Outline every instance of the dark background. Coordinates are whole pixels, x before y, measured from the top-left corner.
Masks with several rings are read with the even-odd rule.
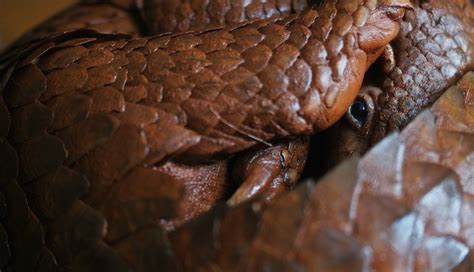
[[[23,33],[35,25],[44,20],[58,11],[77,1],[73,0],[0,0],[0,49],[16,39]]]

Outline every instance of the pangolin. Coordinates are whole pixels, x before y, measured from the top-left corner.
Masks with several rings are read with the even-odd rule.
[[[22,186],[14,186],[14,150],[5,141],[5,156],[11,156],[8,183],[13,189],[6,193],[8,201],[12,190],[20,194],[17,201],[21,201],[21,187],[25,191],[33,211],[26,206],[25,214],[31,215],[27,230],[41,236],[39,224],[44,225],[48,246],[22,251],[19,246],[26,237],[17,237],[15,266],[29,266],[53,265],[53,254],[62,266],[72,270],[104,267],[118,270],[125,262],[138,270],[147,270],[158,261],[144,262],[133,250],[134,238],[149,239],[153,246],[166,243],[158,226],[173,225],[174,209],[185,210],[174,206],[183,192],[178,180],[195,187],[188,203],[197,204],[209,201],[212,206],[216,199],[205,199],[211,190],[225,192],[222,182],[230,164],[229,156],[248,148],[275,145],[256,154],[263,157],[273,148],[291,149],[287,139],[316,132],[332,124],[344,113],[359,89],[364,73],[398,31],[398,19],[408,5],[405,1],[351,1],[327,2],[317,8],[310,8],[296,15],[282,16],[293,9],[282,3],[271,12],[273,2],[255,1],[247,7],[225,3],[226,10],[219,10],[222,1],[214,1],[204,10],[212,14],[208,18],[196,11],[202,1],[191,1],[175,8],[180,16],[177,25],[161,29],[159,22],[142,27],[125,15],[115,20],[124,20],[131,34],[146,31],[186,30],[202,23],[213,25],[214,29],[205,31],[194,28],[196,32],[135,39],[119,35],[105,35],[84,31],[44,37],[25,46],[20,43],[3,59],[4,120],[8,119],[6,107],[11,113],[13,126],[3,125],[18,154],[20,163],[18,181]],[[151,20],[171,2],[145,1],[145,7],[135,7],[146,20]],[[126,0],[111,7],[117,14],[124,13],[119,7],[130,7]],[[16,256],[30,253],[32,264],[24,264]],[[84,26],[92,28],[108,24],[100,20]],[[90,226],[91,234],[83,241],[85,226]],[[269,19],[256,21],[259,11]],[[51,156],[52,160],[40,160],[42,154]],[[296,1],[292,7],[296,9],[302,5]],[[131,233],[137,234],[135,238],[126,237]],[[194,18],[187,22],[181,18]]]
[[[237,207],[227,208],[220,206],[196,220],[169,234],[168,239],[178,269],[200,271],[357,271],[472,271],[474,267],[474,185],[472,181],[474,157],[474,72],[471,71],[444,93],[430,109],[424,111],[399,133],[391,134],[371,149],[361,159],[353,158],[339,165],[316,183],[308,180],[294,190],[279,197],[265,209],[259,209],[255,201],[247,202]]]
[[[354,103],[349,109],[345,117],[334,126],[322,135],[321,144],[324,148],[320,151],[329,155],[322,161],[326,169],[335,166],[339,162],[351,156],[362,154],[381,139],[393,131],[400,130],[404,127],[425,108],[430,106],[445,90],[455,82],[467,71],[474,69],[474,6],[470,0],[443,1],[437,0],[417,1],[414,9],[407,12],[402,21],[398,37],[391,42],[389,49],[367,75],[363,87]]]

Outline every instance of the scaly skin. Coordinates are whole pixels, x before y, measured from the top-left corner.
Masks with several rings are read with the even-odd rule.
[[[349,114],[324,134],[323,145],[324,151],[331,155],[324,161],[329,169],[346,158],[363,153],[389,133],[401,129],[427,106],[431,105],[436,98],[449,86],[455,82],[468,70],[474,68],[474,7],[468,0],[446,1],[431,0],[419,2],[413,11],[408,11],[401,24],[401,30],[397,38],[391,42],[394,53],[394,66],[383,72],[380,67],[372,77],[369,73],[360,95],[362,100],[373,104],[373,108],[369,110],[369,116],[363,126],[354,125]]]
[[[115,6],[102,4],[98,5],[78,5],[66,10],[38,27],[29,34],[22,38],[19,43],[34,37],[41,37],[48,33],[60,32],[80,27],[86,27],[107,33],[114,33],[121,32],[138,36],[140,31],[137,25],[141,25],[141,22],[133,23],[133,16],[129,16],[121,9],[140,10],[143,16],[143,20],[149,33],[161,33],[167,31],[175,32],[216,27],[227,25],[237,25],[243,22],[254,20],[258,17],[262,18],[277,17],[301,10],[307,7],[306,1],[271,1],[263,3],[259,0],[251,2],[241,0],[231,2],[190,0],[192,1],[145,1],[143,5],[138,5],[133,1],[111,1]],[[249,180],[261,178],[257,176],[248,176]],[[249,189],[260,184],[248,185]],[[295,183],[298,177],[290,183]],[[242,201],[248,198],[238,198]],[[273,164],[269,163],[266,167]],[[249,198],[255,195],[251,194]],[[300,79],[296,78],[295,82]]]
[[[81,41],[81,45],[65,48],[55,45],[37,59],[15,72],[5,90],[5,102],[12,109],[37,100],[51,107],[55,116],[68,117],[70,109],[62,107],[70,93],[89,94],[82,98],[81,116],[97,113],[103,113],[125,119],[120,123],[138,124],[137,146],[131,147],[131,152],[137,152],[135,161],[126,163],[137,164],[143,162],[150,165],[156,164],[166,157],[198,161],[235,153],[258,143],[285,137],[313,133],[330,125],[344,110],[352,99],[362,77],[362,72],[377,54],[377,45],[393,38],[398,26],[381,11],[368,18],[368,24],[358,28],[346,28],[345,39],[329,33],[325,44],[332,48],[328,53],[316,37],[294,41],[291,37],[298,37],[307,30],[303,24],[313,24],[315,29],[327,21],[322,17],[304,22],[316,14],[314,9],[300,15],[282,20],[269,20],[247,25],[231,30],[139,39],[129,42],[124,38],[83,34],[81,38],[98,39],[92,42]],[[116,120],[108,121],[110,132],[105,136],[95,136],[91,139],[79,138],[78,132],[91,126],[90,121],[69,127],[75,120],[55,119],[51,127],[63,141],[68,152],[68,163],[78,163],[80,169],[93,181],[91,191],[98,190],[98,195],[91,193],[91,199],[102,199],[106,187],[102,184],[113,182],[117,177],[115,172],[128,171],[129,164],[119,171],[113,168],[106,171],[90,165],[95,159],[108,164],[103,154],[86,154],[109,137],[119,126]],[[15,86],[22,86],[25,79],[31,81],[33,86],[40,86],[38,96],[25,98]],[[380,40],[372,39],[370,33],[373,24],[382,24],[387,23],[386,33],[381,32]],[[332,52],[339,39],[350,41],[357,31],[361,32],[358,43],[346,42],[338,52]],[[317,57],[334,54],[335,58],[327,62],[314,57],[316,51]],[[266,59],[255,59],[254,53],[267,52]],[[272,57],[271,48],[277,46],[278,53]],[[322,7],[321,13],[328,13],[331,7]],[[305,86],[296,86],[296,82],[306,82]],[[301,56],[296,50],[297,46],[301,48]],[[309,71],[311,63],[315,74]],[[175,137],[178,130],[181,138]],[[139,134],[144,132],[146,140]],[[323,35],[317,32],[312,36]],[[31,76],[23,77],[28,72]]]
[[[224,161],[205,165],[186,165],[169,162],[159,167],[158,171],[148,171],[142,168],[128,178],[146,179],[148,181],[161,180],[161,188],[150,188],[147,182],[135,183],[126,183],[113,192],[104,209],[108,212],[107,223],[115,225],[114,229],[123,229],[124,218],[128,213],[122,213],[134,207],[130,203],[144,197],[143,192],[131,190],[126,186],[137,186],[149,191],[148,196],[155,199],[151,207],[161,206],[161,210],[169,209],[166,215],[155,209],[150,210],[151,214],[142,214],[141,218],[156,217],[170,218],[161,222],[163,227],[171,229],[196,215],[209,209],[224,196],[223,192],[228,184],[226,174],[228,162]],[[14,197],[15,201],[9,200],[9,211],[22,215],[30,213],[40,215],[42,223],[46,228],[54,224],[43,217],[55,218],[64,213],[75,214],[80,210],[83,215],[72,221],[79,225],[72,228],[63,228],[60,232],[69,233],[73,230],[84,231],[92,221],[96,221],[95,234],[89,231],[83,235],[100,236],[101,222],[92,209],[86,207],[85,203],[76,199],[88,190],[88,182],[77,173],[67,168],[62,168],[62,170],[46,177],[26,188],[30,205],[35,213],[28,211],[20,212],[17,207],[27,200],[19,194]],[[88,28],[104,33],[124,33],[136,36],[140,35],[139,24],[130,15],[119,8],[110,5],[101,4],[97,5],[75,5],[46,21],[25,35],[15,43],[17,46],[32,39],[37,39],[55,33],[73,30],[77,28]],[[8,236],[10,241],[3,239],[0,244],[0,268],[9,265],[20,270],[31,270],[35,266],[44,271],[54,271],[56,264],[55,256],[43,244],[42,232],[38,232],[40,222],[36,218],[25,228],[19,228],[13,218],[7,218],[9,229]],[[88,244],[82,244],[82,249],[93,248],[91,255],[79,254],[75,261],[67,261],[88,270],[95,270],[99,269],[89,258],[100,252],[101,256],[97,261],[106,263],[105,267],[119,269],[123,263],[105,245],[93,247],[94,239]],[[280,184],[280,176],[276,176],[277,183],[267,179],[267,182],[273,182],[272,193],[279,188],[287,188],[293,186],[299,178],[291,168],[293,175],[284,176],[284,184]],[[11,152],[3,152],[10,150],[8,146],[2,149],[2,160],[16,162]],[[0,115],[4,130],[8,128],[8,115],[4,112]],[[285,149],[287,145],[283,144],[270,148],[274,151],[289,153]],[[292,155],[285,158],[284,162],[293,167],[294,150],[290,150]],[[281,170],[271,163],[265,169],[273,172]],[[25,235],[29,241],[23,242],[14,236]],[[117,231],[113,231],[107,236],[117,240]],[[75,244],[69,240],[69,246],[55,251],[60,252]],[[126,203],[114,201],[115,198],[128,199]],[[17,257],[9,261],[11,249]],[[6,230],[0,224],[0,231],[7,236]],[[260,164],[259,157],[251,163]],[[13,56],[19,52],[9,49]],[[62,201],[58,201],[58,194],[62,194]],[[306,150],[296,149],[301,153],[306,154]],[[70,103],[81,102],[80,100],[71,100]],[[304,164],[299,157],[297,163]],[[174,199],[174,204],[166,199]],[[63,224],[68,223],[65,219],[62,219]],[[129,256],[134,253],[122,253]],[[3,196],[1,203],[5,204]],[[53,250],[59,247],[53,245]],[[29,260],[23,263],[23,259]],[[165,264],[161,263],[160,268]]]
[[[328,127],[340,117],[354,98],[364,72],[368,66],[379,54],[381,48],[397,34],[398,25],[385,14],[391,11],[382,7],[367,17],[366,24],[360,27],[351,26],[352,19],[343,12],[331,20],[324,16],[332,16],[333,8],[327,5],[320,10],[321,16],[317,17],[317,10],[310,10],[298,16],[263,21],[227,30],[139,39],[130,42],[126,39],[83,34],[83,38],[98,39],[73,48],[52,48],[54,53],[39,57],[39,63],[54,62],[57,57],[61,62],[30,67],[38,72],[39,80],[53,81],[38,98],[45,104],[60,95],[74,91],[82,93],[123,80],[124,75],[118,75],[117,69],[129,65],[127,79],[133,79],[135,84],[153,94],[143,99],[136,92],[133,103],[138,103],[164,111],[180,119],[175,122],[187,131],[189,143],[181,157],[193,156],[196,161],[234,153],[259,143],[296,135],[310,134]],[[106,56],[96,63],[91,60],[83,65],[68,67],[73,62],[78,62],[87,55],[108,49]],[[6,90],[5,95],[7,104],[11,107],[17,107],[30,101],[15,101],[17,93]],[[331,25],[333,20],[342,26],[323,34],[320,29],[321,25]],[[65,81],[61,73],[73,73],[77,78],[70,87]],[[123,112],[123,105],[116,105],[115,111]],[[118,91],[124,88],[120,85],[111,87]],[[111,41],[118,44],[110,46]],[[373,37],[380,30],[379,36]]]
[[[155,1],[144,1],[143,8],[144,19],[152,33],[177,32],[236,25],[250,21],[254,21],[274,17],[278,17],[290,13],[299,12],[305,9],[308,5],[306,0],[267,1],[263,0],[249,1],[242,0],[226,1],[218,1],[214,0],[208,1],[195,0],[175,1],[169,1],[157,0]]]
[[[40,268],[52,272],[56,259],[65,270],[126,270],[128,266],[147,271],[158,262],[163,269],[168,252],[159,251],[166,247],[160,223],[176,218],[185,188],[163,168],[170,159],[202,162],[229,155],[259,143],[310,134],[327,127],[342,115],[360,87],[364,73],[398,31],[397,18],[402,15],[407,1],[368,1],[366,6],[351,5],[358,1],[340,2],[336,8],[332,3],[285,18],[274,18],[221,30],[134,39],[119,35],[105,35],[83,31],[53,36],[11,51],[1,61],[2,78],[1,93],[6,105],[1,112],[1,120],[13,120],[1,123],[3,156],[10,164],[2,165],[2,179],[7,206],[6,226],[13,258],[4,262],[16,270]],[[147,258],[150,254],[154,256],[148,263],[136,258]],[[10,144],[4,140],[8,134]]]
[[[317,183],[306,182],[295,190],[285,194],[263,210],[256,208],[254,202],[227,209],[219,207],[196,220],[169,234],[169,241],[179,267],[183,270],[209,271],[335,271],[471,271],[474,267],[474,218],[472,214],[474,206],[474,186],[472,182],[474,150],[474,71],[466,74],[456,86],[451,87],[430,109],[423,112],[400,133],[396,133],[386,138],[360,159],[355,158],[340,165]]]
[[[223,1],[219,0],[175,0],[171,1],[167,0],[146,0],[142,1],[130,0],[83,0],[80,2],[89,3],[110,3],[121,8],[139,12],[145,25],[149,34],[159,34],[169,32],[177,33],[192,30],[199,30],[236,25],[253,21],[265,19],[272,17],[279,17],[296,12],[300,12],[307,8],[311,2],[322,2],[320,1],[294,0],[275,1],[257,0],[248,1],[244,0]]]

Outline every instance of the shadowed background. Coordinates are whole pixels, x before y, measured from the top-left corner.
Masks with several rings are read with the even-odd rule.
[[[13,41],[30,28],[44,20],[58,11],[77,1],[71,0],[0,0],[0,49],[4,47],[9,43]]]

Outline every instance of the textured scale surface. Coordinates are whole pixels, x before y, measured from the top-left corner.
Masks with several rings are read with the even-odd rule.
[[[262,211],[256,203],[249,202],[238,207],[229,209],[219,207],[168,235],[179,264],[183,270],[208,271],[260,271],[268,269],[276,271],[470,271],[474,268],[472,222],[473,189],[472,184],[472,159],[474,150],[473,125],[474,103],[470,97],[474,86],[474,72],[469,72],[454,86],[449,89],[430,109],[425,111],[405,128],[402,132],[393,134],[374,147],[363,158],[346,161],[315,184],[311,181],[303,183],[295,190],[280,197],[271,205]]]
[[[320,12],[324,16],[319,16],[317,10],[309,10],[297,16],[266,20],[230,29],[131,40],[97,35],[82,35],[81,39],[90,38],[96,40],[68,46],[56,45],[41,53],[38,59],[30,58],[38,62],[14,73],[15,84],[21,84],[19,77],[34,70],[38,80],[29,83],[46,85],[36,98],[45,104],[73,92],[105,99],[92,104],[91,112],[120,113],[125,111],[125,99],[120,91],[128,87],[129,96],[141,95],[132,91],[142,92],[145,97],[135,103],[150,107],[165,114],[171,115],[177,125],[189,131],[189,138],[200,138],[186,148],[186,157],[193,155],[197,160],[222,154],[231,154],[255,144],[293,135],[306,134],[325,128],[332,123],[343,113],[342,108],[350,103],[360,85],[346,82],[362,82],[363,71],[370,65],[370,55],[386,42],[393,38],[397,31],[397,25],[382,12],[377,12],[358,27],[349,25],[342,31],[335,31],[322,35],[319,30],[321,24],[331,28],[332,21],[352,20],[345,11],[336,16],[336,8],[328,4]],[[372,30],[376,22],[387,22],[385,31],[378,40],[365,39],[356,33]],[[19,92],[6,86],[6,102],[9,107],[15,107],[32,101],[14,101]],[[104,58],[94,58],[98,54],[104,54]],[[150,160],[154,160],[152,147]],[[368,9],[365,5],[359,9]]]
[[[373,141],[381,138],[385,133],[404,126],[415,117],[419,111],[432,103],[449,86],[456,82],[465,71],[474,68],[474,8],[466,1],[431,1],[421,4],[412,11],[408,11],[401,25],[399,37],[394,44],[394,53],[396,57],[396,66],[387,77],[383,84],[384,93],[379,99],[383,110],[376,121],[381,128],[377,131]],[[396,117],[388,116],[393,112],[398,112]]]
[[[233,25],[274,17],[281,16],[291,12],[300,11],[304,10],[308,5],[307,1],[303,0],[267,1],[263,0],[251,1],[235,0],[237,1],[199,1],[187,0],[185,1],[145,1],[143,5],[144,18],[152,33],[179,32],[190,30],[197,30],[209,27],[217,27]]]
[[[324,148],[320,151],[330,154],[323,162],[328,167],[333,167],[343,160],[354,155],[361,155],[391,132],[401,130],[424,109],[432,104],[448,87],[461,78],[464,73],[474,68],[474,6],[465,0],[453,1],[430,0],[432,1],[418,1],[413,10],[407,11],[401,22],[401,27],[398,36],[390,43],[391,47],[367,74],[357,100],[362,101],[366,107],[367,117],[362,123],[354,122],[354,117],[350,112],[322,135]]]
[[[301,226],[300,236],[314,237],[316,230],[302,230],[311,224],[303,220],[305,201],[313,199],[310,184],[286,195],[261,213],[258,208],[261,203],[248,203],[229,209],[222,205],[211,208],[226,195],[222,180],[226,179],[230,162],[222,159],[253,146],[313,133],[329,126],[343,114],[360,87],[364,73],[398,31],[398,24],[393,21],[400,13],[376,7],[377,1],[328,1],[324,5],[289,16],[282,16],[308,7],[301,1],[234,1],[233,6],[224,1],[182,1],[180,9],[169,1],[145,1],[144,6],[134,6],[136,2],[124,0],[108,5],[79,5],[56,16],[17,43],[1,58],[0,103],[0,235],[0,267],[17,271],[122,271],[187,270],[198,268],[212,270],[280,268],[286,270],[298,267],[332,267],[319,261],[337,257],[344,246],[357,256],[351,260],[362,268],[367,266],[371,246],[377,253],[376,239],[368,236],[384,231],[383,227],[369,230],[362,234],[336,228],[318,234],[322,241],[306,253],[288,252],[294,237],[291,227]],[[84,27],[107,33],[124,33],[139,36],[144,30],[124,8],[141,9],[148,29],[154,33],[219,27],[213,30],[142,38],[135,38],[119,34],[106,35],[84,30],[62,34],[50,34]],[[461,252],[446,262],[457,266],[467,247],[459,228],[453,226],[450,234],[461,240],[450,240],[448,252]],[[425,257],[416,267],[428,267],[433,246],[450,237],[428,240],[418,252]],[[255,154],[258,160],[292,151],[291,142],[273,146],[274,150]],[[290,177],[301,168],[297,150],[282,167]],[[449,158],[445,163],[463,175],[468,169],[466,160],[460,155],[459,160]],[[174,227],[212,208],[212,212],[174,231]],[[451,116],[456,110],[449,106],[439,106],[437,116]],[[464,80],[459,85],[469,100],[472,81]],[[454,126],[465,127],[463,115],[459,114]],[[328,203],[327,216],[331,221],[335,214]],[[280,171],[272,181],[287,180]],[[189,248],[196,248],[201,254],[189,255]],[[462,231],[469,234],[468,223],[463,223]],[[431,209],[429,196],[422,206]],[[339,244],[343,245],[330,252],[324,250]],[[359,207],[373,207],[361,200]],[[21,43],[34,38],[43,38],[27,44]],[[378,37],[370,37],[369,33],[380,33]],[[158,19],[172,23],[164,26]],[[353,169],[344,178],[354,176]],[[450,182],[446,190],[455,190]],[[473,149],[468,145],[459,152]],[[456,139],[443,135],[440,139]],[[339,186],[333,192],[339,195]],[[380,1],[402,3],[406,1]]]

